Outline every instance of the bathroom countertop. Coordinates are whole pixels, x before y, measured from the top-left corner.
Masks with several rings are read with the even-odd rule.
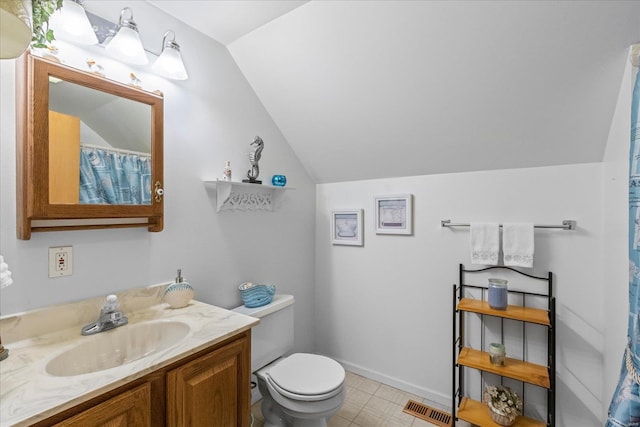
[[[86,337],[80,335],[80,324],[63,329],[42,334],[33,326],[46,318],[47,311],[41,308],[35,316],[25,313],[0,319],[0,330],[3,343],[9,350],[9,357],[0,362],[0,427],[30,425],[152,372],[244,331],[258,324],[258,319],[193,300],[186,308],[174,309],[163,303],[157,303],[163,288],[156,290],[154,296],[145,300],[156,303],[132,312],[123,311],[131,324],[155,320],[170,320],[184,322],[190,326],[190,332],[183,340],[168,348],[123,365],[93,373],[64,377],[51,376],[45,370],[45,366],[55,356],[81,343]],[[93,318],[99,313],[95,310],[96,300],[88,304],[93,310],[79,310],[80,313],[93,311]]]

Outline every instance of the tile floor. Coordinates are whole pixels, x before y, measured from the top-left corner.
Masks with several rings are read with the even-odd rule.
[[[425,403],[432,406],[439,407],[417,396],[347,371],[346,382],[347,397],[342,408],[328,423],[329,427],[431,427],[435,425],[407,414],[403,412],[404,407],[409,400]],[[259,400],[252,408],[254,419],[253,427],[263,427],[264,422],[261,413]]]

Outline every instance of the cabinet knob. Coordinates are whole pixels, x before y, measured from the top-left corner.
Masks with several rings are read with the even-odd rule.
[[[155,202],[160,203],[164,194],[164,190],[160,181],[156,181],[155,186],[154,184]]]

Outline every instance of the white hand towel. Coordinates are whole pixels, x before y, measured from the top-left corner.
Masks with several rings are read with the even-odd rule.
[[[493,265],[497,265],[499,257],[499,225],[496,223],[471,223],[470,239],[471,255],[471,264]]]
[[[13,282],[12,278],[11,277],[12,275],[8,268],[8,266],[4,261],[4,260],[1,254],[0,257],[0,289],[8,286],[12,284]]]
[[[503,226],[503,233],[502,235],[504,266],[516,266],[529,268],[533,268],[534,244],[534,228],[532,223],[505,223]]]

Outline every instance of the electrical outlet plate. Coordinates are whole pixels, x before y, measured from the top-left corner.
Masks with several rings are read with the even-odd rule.
[[[71,275],[73,271],[72,268],[73,264],[72,259],[73,257],[72,246],[65,246],[61,247],[49,247],[49,277],[52,278]]]

